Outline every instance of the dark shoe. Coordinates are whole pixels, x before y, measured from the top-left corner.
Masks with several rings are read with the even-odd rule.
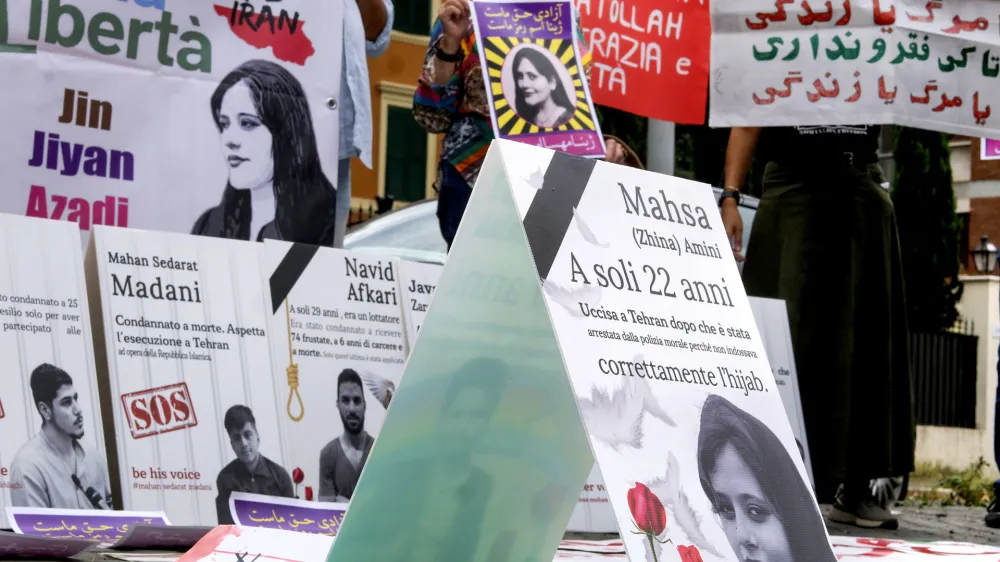
[[[887,508],[882,506],[870,493],[860,493],[850,494],[842,487],[838,492],[836,499],[828,516],[831,521],[852,525],[868,529],[881,529],[894,530],[898,529],[898,520]]]
[[[1000,482],[994,483],[994,498],[987,508],[987,514],[985,517],[985,522],[988,527],[996,529],[1000,529],[1000,503],[998,503],[998,497],[1000,497]]]

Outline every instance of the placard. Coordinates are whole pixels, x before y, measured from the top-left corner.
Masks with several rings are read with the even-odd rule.
[[[611,2],[599,0],[574,0],[581,14],[581,27],[592,53],[592,65],[590,87],[596,104],[615,108],[642,116],[676,123],[704,125],[708,92],[711,27],[709,5],[705,0],[667,3],[657,0],[639,0],[631,2]],[[671,103],[663,103],[663,98],[649,92],[667,92]]]
[[[30,536],[4,531],[0,531],[0,558],[9,559],[56,559],[71,558],[97,545],[93,542],[88,540],[66,539],[58,539]]]
[[[11,87],[0,90],[0,169],[4,170],[5,182],[0,211],[73,222],[84,231],[97,224],[256,240],[259,235],[311,241],[330,221],[337,167],[343,26],[341,3],[300,0],[227,2],[196,0],[127,0],[103,2],[88,0],[16,0],[0,2],[0,74]]]
[[[281,384],[277,395],[280,408],[278,423],[290,466],[303,473],[302,484],[316,490],[316,499],[323,502],[349,503],[397,387],[406,357],[397,272],[393,260],[335,249],[268,240],[265,244],[270,296],[267,308],[272,339],[272,370],[276,384]]]
[[[67,510],[24,508],[9,507],[6,511],[12,528],[18,533],[53,538],[62,538],[92,540],[102,544],[114,544],[124,539],[136,525],[149,525],[166,526],[171,524],[163,512],[130,512],[116,511],[106,512],[91,510]]]
[[[1000,141],[995,139],[981,138],[980,141],[980,160],[995,160],[1000,159]]]
[[[109,509],[113,500],[109,480],[86,287],[78,230],[72,225],[9,215],[0,215],[0,352],[5,366],[0,380],[0,506],[71,509]],[[0,509],[0,527],[9,527],[5,509]]]
[[[792,428],[796,444],[809,477],[810,484],[814,485],[811,463],[803,416],[786,307],[783,300],[748,297],[749,303],[786,413]],[[596,464],[585,485],[568,527],[570,531],[593,532],[615,532],[616,524],[605,485]]]
[[[270,367],[267,308],[269,301],[261,270],[263,244],[97,226],[88,250],[87,267],[95,316],[103,321],[95,345],[106,347],[108,361],[103,374],[108,379],[107,416],[114,424],[116,462],[121,478],[123,508],[131,510],[164,509],[172,522],[183,525],[211,525],[229,522],[229,494],[236,490],[292,497],[293,488],[277,428],[282,411],[277,406],[276,387],[285,382],[273,376]]]
[[[783,300],[754,297],[749,297],[749,302],[783,405],[793,431],[797,447],[809,476],[810,484],[815,485],[812,469],[811,460],[797,377],[797,372],[786,304]]]
[[[994,86],[1000,71],[1000,41],[995,28],[1000,22],[1000,6],[990,1],[928,2],[921,0],[874,0],[822,3],[786,0],[721,0],[711,3],[713,21],[710,122],[713,127],[794,125],[806,127],[832,125],[895,124],[976,137],[1000,137],[1000,123],[991,111],[995,105],[1000,111],[1000,94]]]
[[[429,264],[404,260],[400,260],[396,263],[399,274],[399,287],[402,309],[402,317],[405,330],[407,353],[411,350],[417,339],[417,335],[429,308],[443,267],[436,264]]]
[[[230,497],[230,508],[233,521],[240,527],[254,527],[335,536],[348,508],[348,503],[317,502],[241,493],[237,492]]]
[[[474,0],[471,4],[477,49],[485,70],[486,90],[494,136],[588,157],[605,157],[605,147],[576,41],[576,21],[570,0]]]
[[[225,561],[240,562],[310,562],[317,559],[318,554],[329,550],[335,538],[323,535],[249,527],[239,527],[232,525],[224,525],[216,528],[209,533],[192,548],[178,558],[176,562],[220,562]]]
[[[498,139],[491,145],[424,324],[376,447],[372,452],[328,561],[357,558],[398,559],[403,551],[413,560],[542,559],[553,557],[594,459],[603,477],[626,551],[632,560],[732,560],[742,557],[830,562],[836,560],[766,356],[710,186]],[[753,553],[747,554],[747,517],[760,515],[760,505],[770,514],[762,523],[772,541],[755,541]],[[524,179],[524,170],[539,170],[541,182]],[[448,459],[432,443],[446,443],[454,453]]]

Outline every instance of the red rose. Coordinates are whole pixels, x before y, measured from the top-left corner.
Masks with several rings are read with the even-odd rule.
[[[679,545],[677,548],[680,558],[682,562],[703,562],[702,558],[698,549],[694,546],[687,546]]]
[[[292,481],[296,484],[301,484],[304,479],[304,475],[303,471],[299,468],[295,468],[292,473]]]
[[[311,486],[306,486],[305,489],[305,500],[308,501],[312,501],[313,499],[313,490]]]
[[[664,507],[661,501],[646,485],[637,482],[635,487],[628,491],[627,500],[636,525],[641,532],[658,537],[666,528],[666,515]]]

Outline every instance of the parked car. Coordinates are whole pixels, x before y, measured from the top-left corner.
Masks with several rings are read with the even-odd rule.
[[[359,224],[344,236],[344,249],[426,263],[444,264],[447,254],[447,246],[440,232],[437,216],[437,199],[426,199],[392,211]],[[740,208],[744,227],[743,240],[744,253],[748,246],[750,230],[758,205],[758,199],[744,195]],[[714,188],[717,200],[721,193],[721,189]]]

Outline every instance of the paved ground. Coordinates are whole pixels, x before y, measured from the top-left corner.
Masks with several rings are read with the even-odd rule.
[[[994,545],[1000,545],[1000,531],[986,527],[984,523],[985,508],[945,507],[933,507],[921,508],[908,506],[894,509],[900,519],[900,525],[898,531],[868,530],[827,521],[827,526],[831,535],[850,536],[863,536],[881,538],[895,538],[912,541],[955,541]],[[824,514],[829,510],[829,506],[823,506]]]
[[[920,508],[907,506],[894,509],[900,519],[900,527],[896,531],[860,529],[856,527],[829,522],[826,524],[831,535],[880,538],[893,538],[911,541],[947,541],[968,542],[977,544],[1000,545],[1000,530],[989,529],[983,522],[985,508],[948,507],[944,508]],[[616,538],[614,534],[568,533],[566,539],[581,539],[602,540]],[[821,506],[825,515],[830,506]]]

